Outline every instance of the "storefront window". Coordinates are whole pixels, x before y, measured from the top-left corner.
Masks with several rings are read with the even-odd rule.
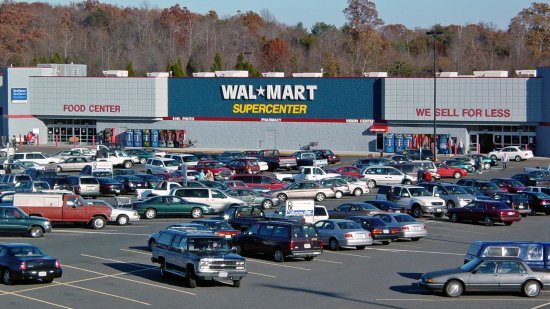
[[[512,137],[512,144],[515,145],[519,145],[520,143],[520,136],[514,135]]]

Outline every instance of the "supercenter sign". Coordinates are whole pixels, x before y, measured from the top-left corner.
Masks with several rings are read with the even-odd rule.
[[[168,115],[173,119],[205,119],[205,117],[222,120],[226,119],[250,121],[254,119],[273,119],[277,121],[291,119],[307,121],[313,119],[321,120],[340,119],[360,122],[364,120],[373,119],[376,98],[381,96],[374,96],[376,79],[362,78],[171,78],[168,85],[169,89]]]

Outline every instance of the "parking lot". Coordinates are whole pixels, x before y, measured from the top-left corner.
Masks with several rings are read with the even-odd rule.
[[[197,289],[187,288],[181,278],[164,279],[160,275],[157,265],[150,262],[151,253],[146,248],[147,236],[173,223],[191,221],[187,218],[163,218],[141,221],[128,226],[111,225],[100,231],[69,225],[54,225],[54,230],[43,238],[5,237],[0,238],[1,243],[25,242],[35,244],[60,260],[64,271],[63,277],[50,284],[29,283],[12,286],[0,285],[0,307],[33,308],[96,308],[100,307],[123,308],[171,307],[238,308],[442,308],[474,308],[489,307],[510,308],[550,308],[550,289],[544,290],[538,298],[530,299],[520,295],[468,293],[459,298],[449,298],[426,291],[415,284],[422,273],[461,265],[467,249],[473,240],[527,240],[550,241],[549,216],[539,215],[525,218],[511,226],[497,224],[492,227],[467,223],[454,224],[444,218],[438,219],[428,216],[421,219],[428,227],[429,236],[416,242],[405,240],[392,243],[386,246],[376,244],[363,250],[324,251],[322,255],[310,262],[295,259],[278,265],[268,258],[258,257],[247,258],[248,274],[244,279],[240,288],[233,288],[230,283],[202,282]],[[548,166],[550,160],[536,159],[519,163],[510,162],[507,171],[498,168],[468,177],[486,179],[509,176],[521,172],[524,166]],[[361,197],[345,197],[339,200],[328,200],[322,203],[330,209],[346,201],[363,201],[375,198],[372,193]],[[348,157],[341,163],[352,163],[355,158]]]

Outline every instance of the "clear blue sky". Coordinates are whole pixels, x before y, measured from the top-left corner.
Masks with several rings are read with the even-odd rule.
[[[375,0],[380,17],[388,24],[401,23],[412,29],[418,27],[427,28],[438,23],[444,25],[474,23],[482,22],[495,24],[498,28],[506,29],[511,19],[518,14],[521,10],[530,6],[532,2],[545,2],[549,0]],[[321,21],[341,27],[346,21],[342,11],[347,6],[347,0],[179,0],[150,0],[148,5],[162,8],[171,6],[177,3],[188,8],[192,11],[203,14],[214,9],[220,17],[234,15],[239,10],[243,12],[252,10],[259,13],[262,9],[267,9],[278,21],[292,26],[301,21],[308,29],[316,22]],[[114,4],[121,6],[141,6],[141,0],[99,0],[102,2]],[[41,0],[53,4],[67,4],[71,2],[80,2],[76,0]]]

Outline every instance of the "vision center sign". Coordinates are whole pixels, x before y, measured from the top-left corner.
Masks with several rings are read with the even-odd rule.
[[[206,117],[229,118],[283,118],[312,119],[373,119],[375,108],[380,97],[379,89],[375,91],[375,85],[378,79],[362,78],[170,78],[168,83],[169,91],[168,114],[172,117]]]

